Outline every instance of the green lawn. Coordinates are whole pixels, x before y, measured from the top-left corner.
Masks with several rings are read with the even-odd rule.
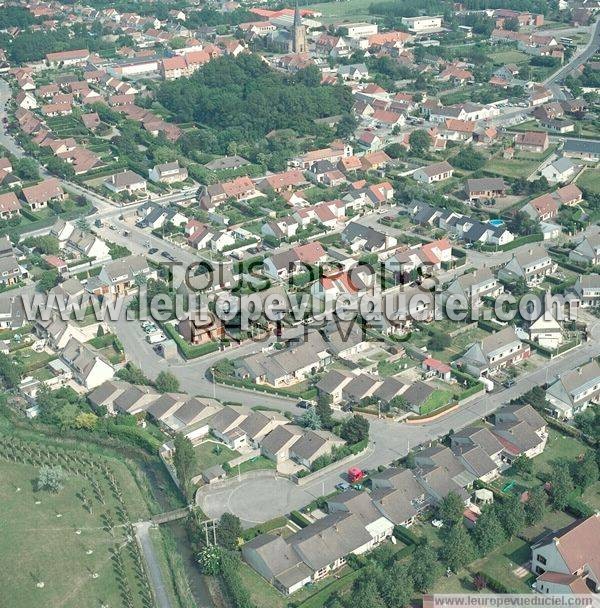
[[[581,499],[592,508],[600,512],[600,482],[598,482],[586,489],[581,498]]]
[[[127,542],[126,532],[117,513],[119,504],[106,479],[99,470],[91,469],[91,476],[98,484],[104,504],[99,500],[89,479],[71,474],[60,493],[56,494],[34,489],[39,467],[4,460],[0,456],[0,503],[2,507],[0,518],[0,568],[2,583],[2,594],[11,598],[10,608],[28,608],[32,606],[43,606],[47,608],[78,608],[83,606],[98,607],[102,605],[121,606],[123,602],[117,569],[111,556],[111,550],[119,546],[123,565],[123,571],[135,608],[144,607],[132,552],[138,550]],[[147,508],[134,480],[126,467],[114,460],[109,465],[122,491],[130,522],[148,516]],[[82,491],[89,497],[90,509],[85,508],[81,496]],[[112,521],[112,528],[108,530],[107,517]],[[43,583],[42,589],[36,585]]]
[[[526,528],[520,535],[527,540],[532,541],[552,531],[560,529],[570,524],[574,521],[574,518],[562,511],[548,511],[542,522],[534,526]]]
[[[454,394],[452,390],[438,389],[428,397],[426,401],[421,406],[420,411],[420,415],[427,414],[447,405],[452,399]]]
[[[213,466],[224,463],[240,455],[239,452],[232,450],[223,444],[210,441],[206,441],[194,447],[194,451],[196,455],[196,470],[195,474],[199,474],[203,471]]]
[[[502,50],[488,55],[489,57],[495,65],[504,65],[512,63],[518,64],[521,63],[528,63],[531,57],[525,53],[519,51],[515,49],[512,50]]]
[[[14,351],[11,355],[14,360],[20,362],[23,366],[25,373],[29,373],[39,368],[44,367],[47,363],[56,358],[56,356],[43,352],[37,352],[28,347]]]
[[[311,10],[322,13],[323,17],[317,19],[326,24],[339,21],[345,21],[354,22],[359,21],[372,20],[373,16],[369,14],[369,7],[372,3],[372,0],[341,0],[341,1],[321,3],[322,4],[311,4],[308,8]]]
[[[507,542],[484,558],[472,563],[469,567],[470,572],[481,572],[491,578],[504,584],[511,592],[518,593],[529,593],[531,592],[529,579],[533,576],[528,574],[524,579],[516,576],[513,571],[519,566],[524,564],[530,559],[530,548],[528,544],[522,540],[516,538],[511,541]]]
[[[589,190],[595,193],[600,194],[600,171],[596,168],[589,168],[583,171],[577,180],[577,185],[581,187]]]
[[[277,465],[273,461],[261,455],[262,456],[258,456],[239,465],[239,470],[237,466],[232,468],[229,473],[232,477],[238,474],[238,469],[240,474],[246,473],[246,472],[254,470],[275,469]]]
[[[488,173],[509,178],[526,178],[535,172],[540,163],[539,161],[531,161],[516,159],[493,158],[488,161],[483,169]]]

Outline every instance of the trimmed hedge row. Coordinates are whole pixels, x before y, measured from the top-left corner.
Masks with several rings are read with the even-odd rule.
[[[217,372],[216,371],[215,376],[216,381],[222,384],[268,393],[289,397],[293,399],[300,399],[311,400],[317,398],[317,389],[313,387],[304,391],[301,393],[297,393],[284,389],[263,385],[258,385],[249,380],[222,375]]]
[[[174,340],[182,355],[187,359],[192,359],[200,357],[204,355],[218,351],[220,347],[218,342],[211,342],[201,345],[194,345],[188,344],[171,324],[166,323],[162,326],[166,334]]]
[[[288,519],[284,516],[280,516],[268,521],[248,529],[243,532],[242,537],[245,542],[251,540],[257,536],[286,526]]]
[[[400,525],[395,525],[393,531],[394,537],[406,544],[408,546],[420,544],[420,539],[412,532],[407,528]]]
[[[310,523],[308,519],[298,511],[295,510],[290,513],[289,519],[296,524],[301,528],[307,527]]]

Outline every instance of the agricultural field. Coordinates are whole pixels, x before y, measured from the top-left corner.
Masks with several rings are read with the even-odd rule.
[[[371,0],[342,0],[338,2],[328,2],[310,5],[311,10],[322,13],[322,17],[318,19],[325,24],[329,24],[336,21],[344,20],[350,22],[365,21],[369,21],[373,20],[373,16],[369,12],[369,7],[372,2]]]
[[[75,451],[4,437],[0,439],[0,502],[2,509],[0,516],[0,570],[2,577],[0,604],[14,608],[45,607],[118,606],[127,605],[144,608],[153,602],[142,556],[133,537],[132,523],[148,517],[148,509],[137,483],[125,465],[115,460]],[[38,488],[37,481],[40,469],[44,465],[61,467],[65,475],[63,486],[57,493]]]

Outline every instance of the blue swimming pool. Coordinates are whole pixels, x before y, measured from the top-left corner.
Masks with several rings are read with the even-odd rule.
[[[489,223],[495,227],[499,227],[504,225],[504,220],[498,219],[492,219],[487,223]]]

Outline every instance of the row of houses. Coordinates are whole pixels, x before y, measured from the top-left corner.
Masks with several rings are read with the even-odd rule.
[[[470,505],[470,495],[475,479],[489,480],[498,475],[501,468],[521,454],[526,454],[532,457],[543,451],[547,437],[545,422],[530,405],[522,406],[507,406],[496,413],[492,427],[470,427],[454,435],[451,448],[436,445],[414,453],[415,467],[411,470],[392,467],[371,476],[371,492],[364,492],[352,489],[329,498],[326,502],[326,515],[287,538],[269,533],[260,535],[242,545],[242,558],[264,578],[282,592],[289,595],[308,584],[318,581],[339,569],[347,562],[348,555],[363,555],[391,537],[395,526],[410,526],[419,514],[437,504],[451,492],[458,494],[466,505]]]

